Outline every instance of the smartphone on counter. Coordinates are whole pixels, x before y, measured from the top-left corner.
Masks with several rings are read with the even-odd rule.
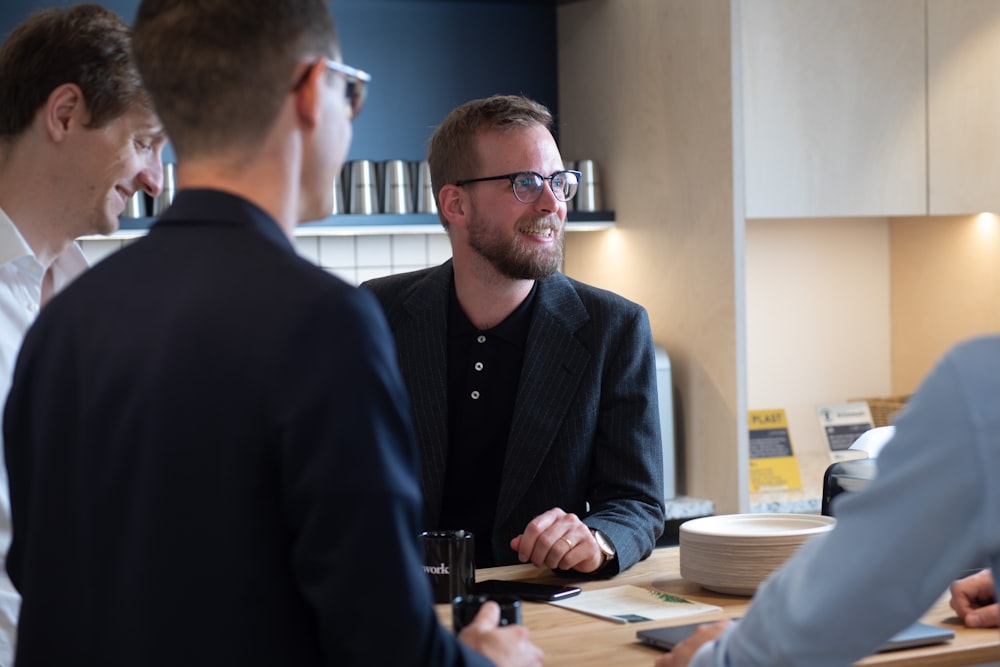
[[[577,595],[582,591],[578,587],[519,581],[511,581],[491,579],[475,583],[474,593],[511,595],[527,601],[552,601],[564,599]]]

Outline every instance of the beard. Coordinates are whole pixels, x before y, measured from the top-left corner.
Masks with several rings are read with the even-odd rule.
[[[472,249],[488,261],[501,274],[513,280],[539,280],[554,274],[562,263],[564,242],[563,225],[556,215],[543,218],[522,218],[518,220],[513,238],[505,238],[504,229],[500,224],[478,217],[468,226],[469,244]],[[547,231],[556,238],[555,244],[543,245],[527,242],[519,236],[517,232],[537,233]]]

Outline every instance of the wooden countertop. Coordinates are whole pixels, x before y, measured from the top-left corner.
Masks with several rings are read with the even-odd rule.
[[[722,613],[674,621],[653,621],[620,625],[545,603],[522,602],[522,621],[530,630],[532,640],[544,650],[546,667],[651,667],[661,651],[639,644],[635,638],[636,629],[739,616],[745,612],[750,598],[723,595],[711,592],[681,578],[679,574],[679,547],[656,549],[648,559],[610,580],[574,582],[586,590],[629,584],[643,586],[722,607]],[[946,626],[956,630],[956,638],[949,644],[877,654],[862,660],[858,665],[879,665],[956,667],[1000,660],[1000,632],[996,628],[973,630],[961,627],[950,608],[946,594],[923,618],[925,622]],[[537,581],[545,583],[568,583],[568,578],[554,576],[549,570],[520,565],[484,569],[477,572],[477,580],[493,578]],[[451,613],[449,605],[437,605],[438,616],[447,627],[451,628]]]

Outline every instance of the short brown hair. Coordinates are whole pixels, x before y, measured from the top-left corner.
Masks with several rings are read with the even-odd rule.
[[[461,179],[476,177],[479,166],[475,143],[477,136],[484,131],[503,131],[540,125],[551,131],[553,120],[551,113],[545,106],[522,96],[508,95],[497,95],[470,101],[452,110],[431,137],[428,156],[433,192],[437,203],[440,188]],[[439,206],[439,218],[446,230],[449,224]]]
[[[104,127],[136,105],[152,109],[131,55],[132,31],[122,19],[109,10],[96,4],[80,4],[67,8],[46,9],[35,13],[14,29],[0,48],[0,140],[7,141],[20,135],[31,125],[38,110],[45,104],[53,90],[63,84],[72,83],[80,86],[89,112],[89,127]]]
[[[293,85],[294,69],[304,57],[339,56],[336,30],[323,0],[142,0],[136,15],[134,47],[136,61],[179,159],[259,143],[270,128]]]

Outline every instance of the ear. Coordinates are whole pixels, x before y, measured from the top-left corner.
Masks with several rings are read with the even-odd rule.
[[[450,224],[461,227],[465,227],[468,213],[468,202],[466,198],[466,194],[461,187],[451,184],[443,185],[438,194],[438,204],[443,216],[447,219]]]
[[[295,109],[299,120],[310,130],[318,127],[322,104],[321,88],[322,78],[327,70],[322,65],[321,61],[317,60],[310,65],[304,77],[296,88],[294,94]]]
[[[75,126],[83,127],[88,122],[90,116],[83,93],[77,84],[67,83],[56,87],[50,94],[42,111],[45,128],[51,139],[56,142],[62,142],[71,129]]]

